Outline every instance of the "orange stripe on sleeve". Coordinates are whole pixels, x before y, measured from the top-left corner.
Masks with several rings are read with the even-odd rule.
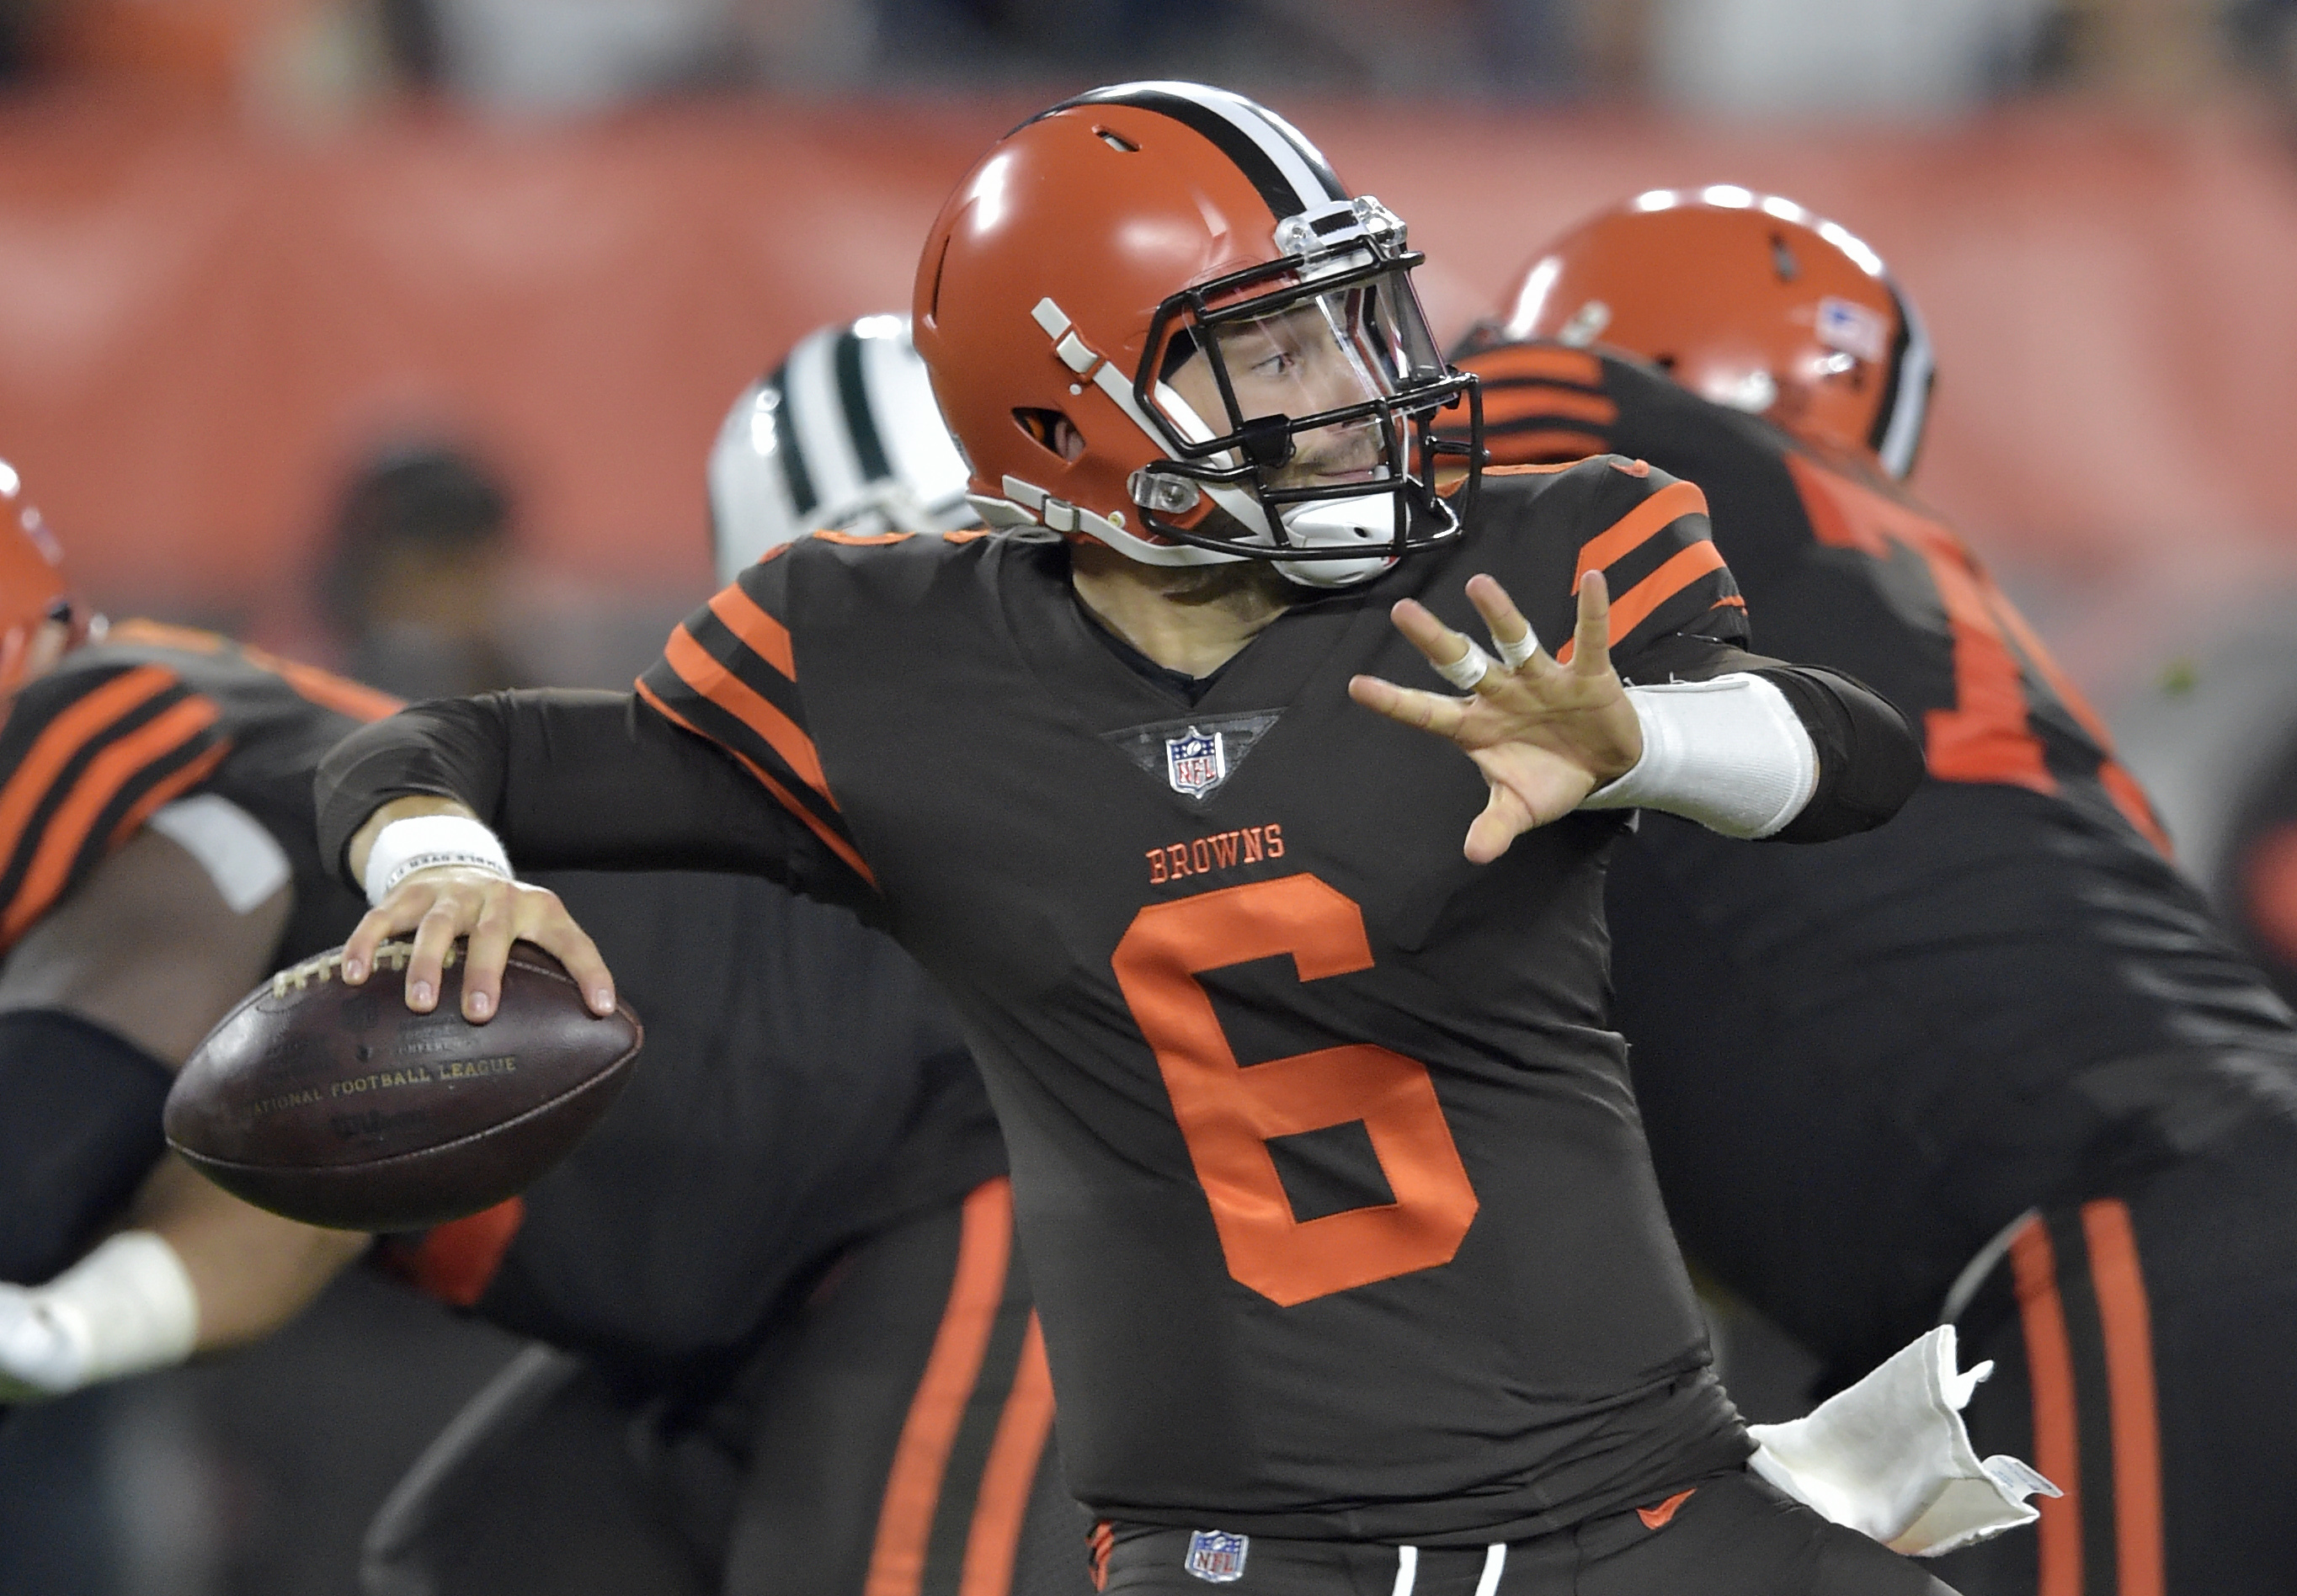
[[[736,760],[786,810],[808,826],[825,844],[874,889],[877,884],[873,872],[852,844],[831,829],[786,787],[752,760],[731,749],[724,750]],[[723,745],[701,731],[659,697],[641,679],[634,684],[638,695],[655,711],[687,732],[722,748]]]
[[[2121,1200],[2107,1198],[2087,1202],[2080,1209],[2093,1281],[2097,1296],[2109,1389],[2119,1596],[2164,1596],[2166,1584],[2158,1422],[2149,1306],[2128,1208]]]
[[[142,827],[153,813],[204,780],[228,754],[233,745],[227,739],[213,745],[177,771],[153,786],[128,809],[116,827],[108,843],[116,847]]]
[[[987,1456],[964,1557],[958,1596],[1009,1596],[1018,1543],[1054,1412],[1053,1395],[1039,1320],[1032,1311],[1017,1367]]]
[[[1703,540],[1682,549],[1610,605],[1610,634],[1614,648],[1661,605],[1708,573],[1724,568],[1725,562],[1713,542]],[[1559,663],[1568,663],[1576,649],[1576,638],[1567,640],[1555,654]]]
[[[313,703],[362,722],[374,722],[396,712],[404,705],[399,698],[317,668],[281,659],[274,668],[299,695]]]
[[[706,652],[682,625],[671,633],[665,648],[665,661],[693,691],[745,724],[779,754],[800,778],[836,809],[837,802],[829,791],[814,743],[797,724]]]
[[[233,647],[248,662],[284,679],[301,697],[358,720],[372,722],[397,712],[404,703],[393,696],[318,668],[274,654],[255,646],[235,642],[215,633],[137,618],[116,622],[106,635],[106,640],[168,647],[213,656]]]
[[[739,587],[729,587],[712,597],[708,606],[713,615],[744,644],[793,683],[796,680],[792,638],[786,627],[761,607]]]
[[[1503,345],[1477,354],[1464,362],[1468,368],[1492,383],[1513,379],[1531,378],[1566,382],[1589,387],[1601,386],[1603,373],[1599,358],[1583,351],[1552,346]]]
[[[220,713],[214,703],[196,696],[175,704],[145,725],[107,745],[95,755],[53,816],[13,900],[0,920],[0,944],[12,942],[46,910],[69,880],[70,868],[102,812],[136,774],[213,723]]]
[[[218,633],[140,618],[130,618],[114,622],[105,634],[104,641],[171,647],[192,653],[211,655],[222,653],[229,642]]]
[[[2097,773],[2100,784],[2118,810],[2165,858],[2175,858],[2175,851],[2171,840],[2161,826],[2143,787],[2127,768],[2111,757],[2103,762]]]
[[[929,1541],[947,1462],[983,1362],[1003,1294],[1011,1244],[1010,1182],[1001,1176],[977,1188],[964,1200],[955,1274],[944,1313],[897,1444],[879,1517],[863,1596],[919,1596]]]
[[[300,697],[351,719],[369,723],[387,717],[405,706],[400,699],[333,673],[249,646],[241,645],[242,656],[285,680]]]
[[[1486,468],[1487,476],[1496,471],[1522,469],[1531,463],[1553,462],[1566,465],[1609,451],[1607,440],[1595,434],[1575,431],[1544,429],[1519,433],[1486,429],[1486,444],[1496,465]]]
[[[2037,1596],[2084,1596],[2079,1462],[2071,1352],[2057,1279],[2054,1247],[2038,1215],[2016,1231],[2010,1248],[2033,1395],[2036,1468],[2064,1493],[2057,1498],[2037,1498],[2039,1571]]]
[[[1675,481],[1653,494],[1582,547],[1572,588],[1575,593],[1587,570],[1609,568],[1675,521],[1685,515],[1708,514],[1708,505],[1700,489],[1690,481]]]
[[[14,856],[29,822],[58,777],[95,736],[172,685],[177,679],[165,668],[152,663],[129,670],[93,691],[54,718],[37,736],[17,769],[0,789],[0,865]]]
[[[1539,417],[1554,416],[1608,426],[1618,419],[1618,404],[1601,395],[1544,385],[1512,388],[1486,394],[1484,411],[1486,427]]]

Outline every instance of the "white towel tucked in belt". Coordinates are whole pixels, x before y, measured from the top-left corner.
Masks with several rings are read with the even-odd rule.
[[[2062,1495],[2047,1479],[2014,1456],[1977,1457],[1960,1415],[1976,1386],[1993,1372],[1990,1361],[1958,1374],[1955,1329],[1950,1324],[1933,1329],[1801,1419],[1749,1428],[1759,1446],[1750,1465],[1761,1476],[1829,1518],[1911,1556],[1937,1556],[2037,1519],[2029,1494]]]

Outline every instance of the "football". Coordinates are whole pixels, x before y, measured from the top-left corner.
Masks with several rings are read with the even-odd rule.
[[[179,1073],[165,1107],[164,1131],[173,1150],[217,1184],[253,1205],[305,1223],[337,1229],[384,1231],[420,1229],[482,1211],[521,1191],[580,1141],[618,1096],[643,1040],[639,1021],[626,1007],[605,1017],[593,1015],[563,967],[538,948],[518,943],[505,971],[498,1015],[482,1027],[461,1018],[460,944],[450,955],[434,1011],[411,1012],[402,1000],[411,944],[391,941],[378,949],[375,970],[360,988],[342,982],[340,949],[281,972],[244,999],[211,1032]]]

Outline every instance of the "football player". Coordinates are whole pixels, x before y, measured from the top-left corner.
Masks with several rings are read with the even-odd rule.
[[[549,879],[605,937],[649,1020],[646,1063],[602,1127],[518,1201],[424,1236],[388,1240],[385,1262],[433,1296],[589,1360],[522,1358],[460,1423],[371,1542],[368,1576],[378,1591],[666,1590],[944,1592],[1081,1587],[1080,1523],[1047,1442],[1051,1401],[1024,1275],[1013,1253],[1003,1154],[978,1076],[943,1006],[911,962],[845,914],[741,876],[564,876]],[[0,973],[0,1402],[54,1394],[254,1339],[289,1320],[369,1238],[299,1226],[245,1205],[160,1157],[159,1108],[174,1067],[262,972],[341,941],[358,903],[318,868],[309,794],[317,755],[351,727],[395,707],[381,695],[202,632],[85,620],[70,601],[46,528],[12,499],[10,524],[0,528],[0,653],[14,673],[0,740],[8,958]],[[562,1472],[575,1460],[621,1490],[627,1518],[569,1501]],[[484,1514],[460,1513],[451,1486],[484,1480]],[[635,1419],[651,1448],[643,1468],[622,1455]],[[143,1181],[126,1229],[88,1249]],[[657,1493],[679,1510],[667,1525],[639,1510]]]
[[[346,948],[345,977],[359,980],[383,935],[415,933],[408,1001],[432,1006],[446,948],[467,935],[464,1012],[483,1020],[514,936],[550,947],[606,1009],[609,965],[559,904],[513,880],[505,848],[530,867],[646,861],[763,873],[885,925],[951,991],[997,1104],[1057,1389],[1068,1482],[1096,1514],[1099,1578],[1131,1591],[1247,1588],[1628,1592],[1940,1591],[1931,1575],[1755,1480],[1659,1205],[1603,991],[1602,862],[1635,806],[1678,810],[1740,836],[1819,841],[1886,819],[1919,776],[1919,752],[1898,714],[1846,677],[1745,654],[1743,607],[1692,488],[1624,457],[1484,481],[1476,448],[1434,441],[1437,411],[1475,390],[1439,358],[1414,299],[1402,224],[1374,200],[1351,196],[1297,130],[1248,100],[1191,84],[1134,84],[1068,100],[1001,139],[959,186],[926,242],[913,309],[916,337],[993,534],[812,536],[753,566],[681,628],[633,694],[511,694],[425,705],[356,734],[322,768],[324,848],[378,904]],[[1433,663],[1458,695],[1396,685]]]
[[[318,869],[310,806],[292,778],[346,730],[393,703],[333,677],[198,634],[132,621],[108,629],[71,600],[56,544],[10,467],[0,465],[0,692],[7,695],[0,737],[0,1282],[39,1282],[72,1267],[39,1302],[0,1286],[0,1402],[30,1381],[16,1355],[38,1338],[52,1355],[41,1369],[62,1385],[128,1373],[264,1333],[298,1309],[363,1242],[250,1212],[229,1234],[214,1228],[218,1193],[161,1157],[160,1110],[175,1066],[266,969],[331,943],[355,917],[357,901]],[[133,1196],[136,1226],[87,1252]]]
[[[1615,853],[1609,888],[1617,1008],[1667,1205],[1693,1257],[1824,1360],[1834,1385],[1943,1316],[2000,1370],[1970,1410],[1976,1445],[2030,1458],[2066,1494],[2044,1505],[2037,1537],[2010,1536],[1941,1565],[1967,1593],[2284,1590],[2297,1562],[2297,1526],[2279,1506],[2297,1486],[2279,1432],[2297,1401],[2278,1327],[2297,1319],[2297,1030],[2174,867],[2143,791],[2116,760],[2104,728],[1964,540],[1903,484],[1921,441],[1933,362],[1921,319],[1868,244],[1785,200],[1719,187],[1647,193],[1573,230],[1535,258],[1499,322],[1471,336],[1461,362],[1484,378],[1485,438],[1495,459],[1531,464],[1617,449],[1699,482],[1769,649],[1857,674],[1920,720],[1929,776],[1889,827],[1815,851],[1734,848],[1663,814]]]
[[[745,567],[806,531],[827,530],[859,533],[949,531],[978,523],[966,496],[967,470],[939,414],[907,317],[881,314],[819,329],[796,344],[781,365],[742,392],[727,414],[711,454],[707,472],[714,553],[720,586],[732,584]]]

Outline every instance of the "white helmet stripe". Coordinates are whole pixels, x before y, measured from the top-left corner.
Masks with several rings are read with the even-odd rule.
[[[1155,111],[1187,124],[1222,148],[1256,185],[1279,220],[1350,197],[1321,153],[1292,126],[1244,96],[1200,84],[1181,81],[1146,81],[1100,89],[1066,104],[1124,103]]]
[[[712,539],[721,585],[731,582],[741,570],[795,533],[802,523],[794,479],[803,479],[803,463],[795,459],[786,428],[783,395],[769,378],[749,387],[730,409],[711,453],[707,468]]]
[[[902,319],[902,336],[866,336],[858,338],[870,409],[893,477],[907,487],[928,513],[937,516],[957,506],[966,491],[969,473],[933,399],[906,335],[906,318]]]
[[[1910,471],[1922,435],[1935,358],[1925,327],[1909,299],[1892,289],[1901,316],[1904,335],[1885,430],[1876,450],[1886,471],[1894,478],[1903,479]]]
[[[847,504],[867,486],[852,440],[846,434],[835,366],[836,346],[844,328],[839,327],[811,334],[793,350],[782,374],[786,399],[782,419],[791,427],[803,453],[813,489],[815,509]]]

